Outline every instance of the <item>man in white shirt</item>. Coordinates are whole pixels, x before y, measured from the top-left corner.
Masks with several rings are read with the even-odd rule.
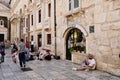
[[[34,52],[34,41],[32,39],[31,44],[31,52]]]

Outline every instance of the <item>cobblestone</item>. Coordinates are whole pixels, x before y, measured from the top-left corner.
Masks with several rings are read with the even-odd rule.
[[[114,76],[108,73],[101,71],[97,70],[93,71],[72,71],[72,67],[77,67],[80,65],[74,64],[70,61],[64,60],[57,60],[53,59],[50,61],[42,61],[36,60],[27,62],[27,66],[25,67],[29,67],[33,69],[32,71],[26,71],[24,72],[20,69],[19,64],[17,64],[13,63],[11,58],[9,50],[6,50],[5,62],[1,64],[0,65],[0,80],[120,80],[120,77]]]

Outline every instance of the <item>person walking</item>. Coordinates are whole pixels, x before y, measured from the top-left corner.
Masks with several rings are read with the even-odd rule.
[[[2,56],[1,58],[1,62],[4,62],[5,50],[5,46],[4,42],[1,42],[0,46],[1,44],[1,51],[0,52]]]
[[[24,39],[21,39],[19,44],[18,45],[18,49],[19,57],[20,67],[23,68],[21,67],[26,67],[25,58],[25,46]]]
[[[3,49],[0,43],[0,64],[2,61],[2,55]]]
[[[34,52],[34,42],[32,38],[31,45],[31,52]]]

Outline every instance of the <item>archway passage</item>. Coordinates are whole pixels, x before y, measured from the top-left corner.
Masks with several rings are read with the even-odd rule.
[[[4,34],[0,34],[0,42],[4,41]]]
[[[82,45],[84,39],[84,35],[83,34],[79,29],[75,28],[71,29],[67,34],[66,39],[66,58],[67,60],[71,60],[71,55],[73,51],[81,51],[79,52],[84,51],[85,47],[84,44]]]
[[[42,34],[38,34],[38,47],[41,47],[42,45]]]

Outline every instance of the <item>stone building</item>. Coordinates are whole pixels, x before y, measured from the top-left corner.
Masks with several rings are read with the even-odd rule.
[[[35,42],[35,46],[37,50],[39,46],[40,47],[45,47],[51,49],[52,52],[60,57],[65,60],[70,60],[75,63],[81,63],[81,59],[84,57],[81,57],[80,53],[86,53],[84,54],[90,53],[94,55],[97,61],[97,69],[98,69],[112,73],[116,75],[120,75],[120,23],[120,1],[118,0],[23,0],[11,0],[11,41],[17,40],[19,38],[23,38],[30,41],[33,39]]]
[[[8,5],[6,4],[8,3],[4,4],[3,1],[0,1],[0,41],[9,40],[10,40],[10,36],[9,38],[10,34],[9,36],[10,30],[9,22],[10,14],[10,9]]]
[[[56,9],[57,31],[57,51],[58,55],[61,55],[63,59],[73,60],[71,61],[75,63],[80,63],[81,58],[79,53],[76,53],[76,51],[80,52],[81,53],[90,53],[94,55],[97,61],[97,69],[98,69],[112,73],[118,75],[120,75],[120,0],[56,0]],[[74,53],[72,55],[70,51],[74,51]]]
[[[24,5],[22,0],[10,0],[11,14],[10,12],[11,16],[10,20],[11,24],[11,42],[13,42],[17,44],[18,43],[20,38],[24,38],[24,34],[25,22],[25,18],[27,13],[25,13],[25,10],[27,3],[28,5],[27,0],[24,1]]]
[[[16,43],[18,42],[20,38],[24,38],[27,42],[27,40],[30,41],[34,40],[35,44],[35,49],[38,49],[38,47],[47,47],[51,48],[51,35],[52,37],[51,30],[52,32],[51,25],[52,27],[54,22],[52,17],[55,17],[51,15],[52,10],[55,10],[51,8],[54,8],[53,4],[53,1],[55,0],[25,0],[27,1],[19,0],[11,0],[10,4],[11,6],[11,23],[12,29],[11,34],[12,32],[11,36],[12,34],[11,38],[11,42],[16,42]],[[52,5],[53,7],[51,7]],[[16,34],[13,34],[14,33]]]

